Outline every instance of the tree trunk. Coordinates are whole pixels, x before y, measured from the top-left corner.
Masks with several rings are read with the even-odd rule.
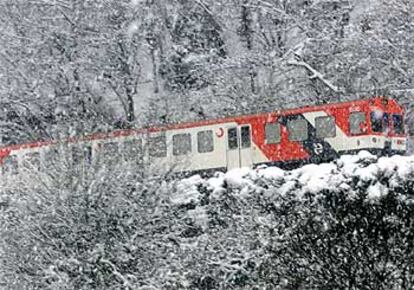
[[[245,42],[246,42],[246,46],[248,50],[248,51],[252,51],[253,46],[252,41],[252,34],[253,32],[251,28],[251,16],[248,6],[247,8],[248,2],[248,0],[243,0],[242,8],[241,13],[241,19],[242,23],[241,28],[241,35]],[[255,74],[254,69],[252,64],[249,64],[249,74],[251,91],[254,93],[256,92],[255,78]]]
[[[130,88],[127,86],[126,92],[127,98],[127,110],[126,115],[128,123],[131,123],[135,121],[134,103],[133,94]]]

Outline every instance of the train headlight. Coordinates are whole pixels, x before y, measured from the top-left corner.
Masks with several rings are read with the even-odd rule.
[[[375,137],[373,137],[372,140],[374,143],[377,143],[377,138]]]

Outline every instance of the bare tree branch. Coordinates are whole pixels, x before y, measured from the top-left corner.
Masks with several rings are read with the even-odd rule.
[[[306,69],[313,74],[309,77],[312,79],[314,79],[316,78],[323,82],[325,85],[333,91],[336,92],[340,92],[340,88],[339,88],[331,83],[329,80],[325,79],[323,75],[306,62],[302,61],[290,60],[289,62],[288,60],[288,65],[302,67]]]

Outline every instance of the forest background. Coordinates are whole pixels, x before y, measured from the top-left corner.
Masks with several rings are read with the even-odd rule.
[[[5,0],[0,2],[0,129],[1,143],[8,144],[40,139],[59,138],[67,136],[151,124],[199,119],[339,101],[375,95],[387,95],[397,98],[408,110],[408,120],[412,123],[414,59],[414,3],[409,0],[366,0],[362,1],[324,0],[131,0]]]

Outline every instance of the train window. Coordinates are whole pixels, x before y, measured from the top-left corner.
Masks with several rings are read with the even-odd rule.
[[[404,128],[403,116],[402,115],[394,114],[392,116],[393,125],[393,129],[395,134],[403,134],[405,133]]]
[[[191,134],[187,133],[183,134],[177,134],[173,136],[173,154],[174,156],[185,155],[189,153],[191,153]]]
[[[166,139],[165,135],[161,135],[163,136],[151,137],[149,140],[149,155],[152,157],[162,158],[167,156],[167,148]]]
[[[370,113],[371,121],[371,127],[374,133],[375,132],[384,132],[386,128],[385,124],[388,123],[388,115],[381,111],[374,111]]]
[[[317,138],[331,138],[336,136],[336,129],[335,118],[331,116],[328,116],[324,117],[318,117],[315,119],[316,135]]]
[[[18,165],[17,156],[12,155],[5,158],[2,167],[2,173],[5,174],[15,175],[18,174]]]
[[[91,164],[92,162],[92,147],[89,145],[83,147],[83,157],[86,164]]]
[[[366,124],[366,116],[365,112],[352,112],[350,115],[349,119],[350,131],[351,134],[359,134],[364,133]]]
[[[44,158],[44,167],[45,167],[48,169],[54,168],[53,167],[59,159],[59,152],[57,148],[51,148],[45,153]]]
[[[124,148],[123,152],[124,160],[127,161],[132,159],[133,160],[138,160],[142,158],[142,141],[139,139],[135,139],[133,140],[129,140],[124,142],[123,144]]]
[[[242,127],[241,128],[241,148],[249,148],[251,145],[251,141],[250,126],[244,126]]]
[[[269,123],[265,125],[265,134],[266,144],[273,144],[280,143],[281,139],[281,133],[280,124],[278,123]]]
[[[117,155],[118,153],[118,144],[115,142],[111,142],[109,143],[104,143],[103,146],[103,150],[104,156],[108,156],[112,157]]]
[[[238,144],[238,135],[237,128],[233,127],[235,128],[229,128],[227,132],[228,136],[228,148],[229,150],[238,149],[239,145]]]
[[[29,169],[40,170],[40,153],[36,152],[34,153],[29,153],[24,156],[24,159],[22,164],[25,168]]]
[[[214,151],[214,145],[213,132],[212,130],[208,130],[206,131],[201,131],[197,133],[197,142],[198,152],[201,153],[205,153]]]
[[[91,146],[87,145],[88,146],[82,146],[81,144],[81,147],[76,146],[72,147],[72,161],[73,165],[90,164],[91,164],[92,160],[92,150]]]
[[[72,147],[72,163],[73,165],[77,165],[81,163],[83,156],[81,148],[80,148],[76,146]]]
[[[306,120],[299,118],[295,119],[292,119],[288,120],[287,124],[287,128],[289,133],[289,140],[292,141],[303,141],[308,139],[308,125]]]
[[[116,142],[107,142],[109,143],[104,143],[100,144],[100,153],[101,151],[100,157],[102,162],[109,166],[116,163],[119,156],[119,144]]]

